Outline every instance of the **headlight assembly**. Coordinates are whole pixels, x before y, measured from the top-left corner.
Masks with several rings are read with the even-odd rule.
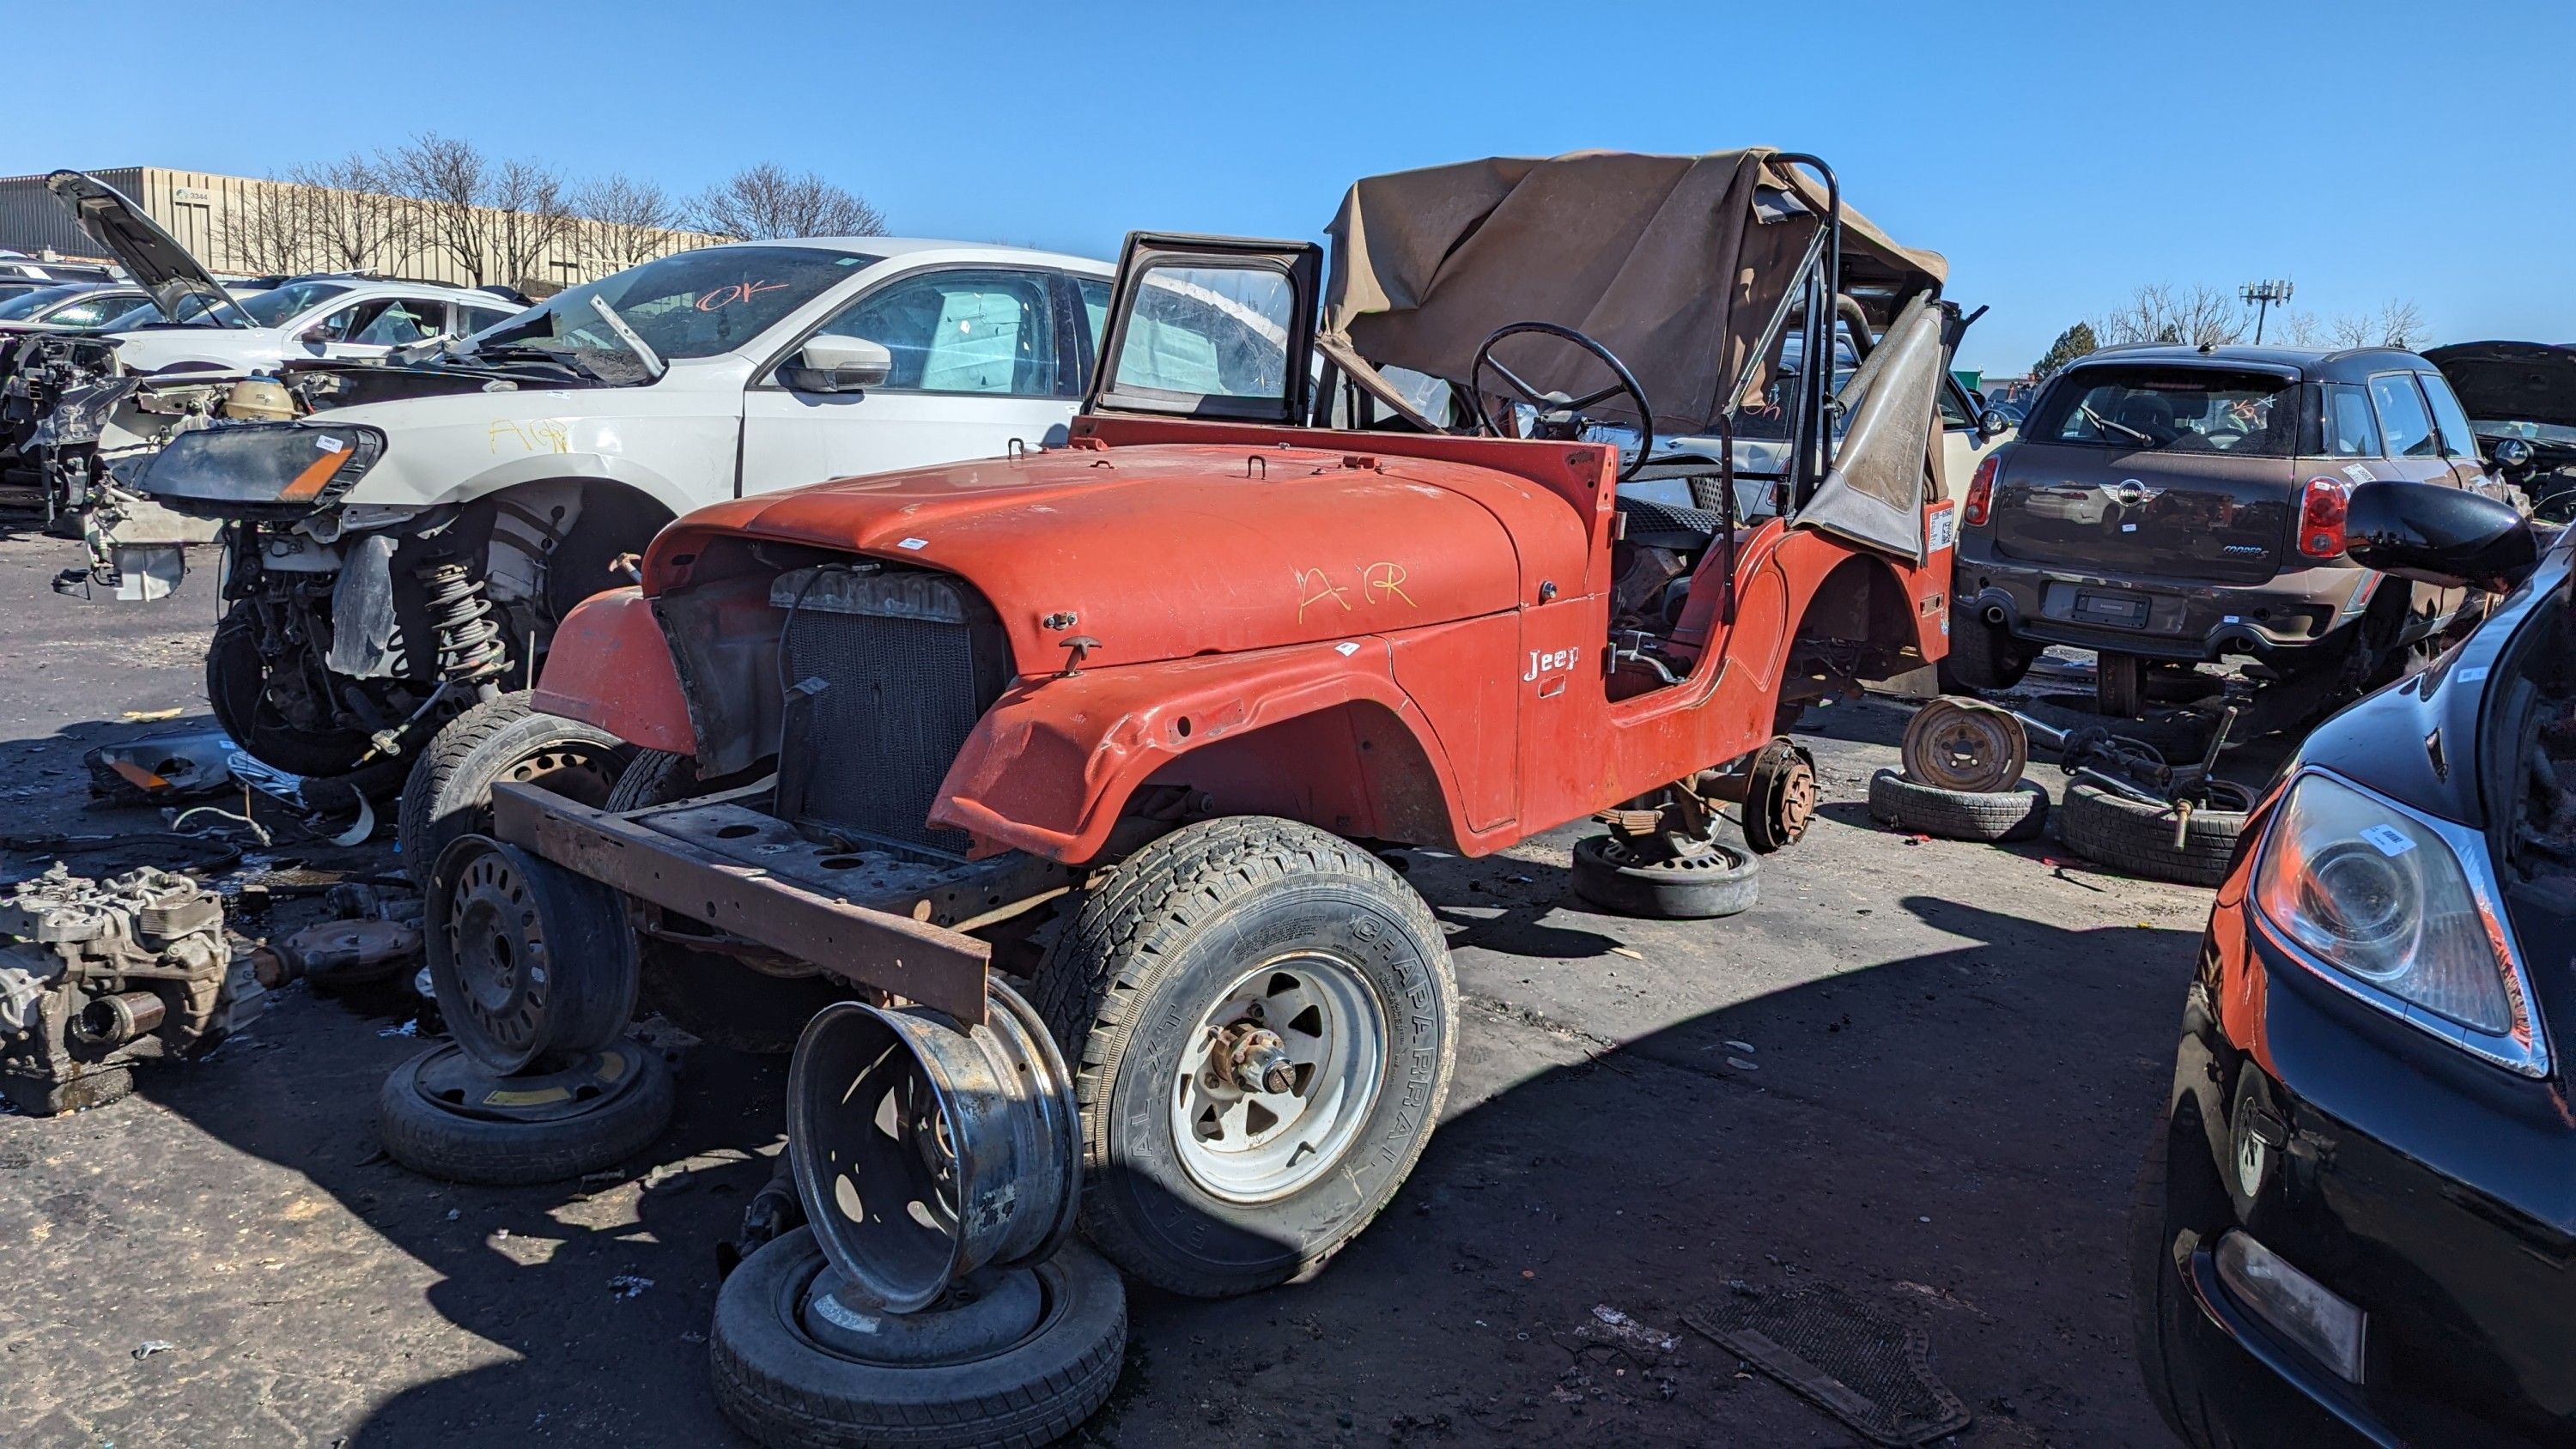
[[[384,434],[361,424],[290,424],[217,425],[184,433],[170,441],[133,480],[139,491],[179,513],[214,518],[300,518],[344,495],[384,454]]]
[[[2532,1022],[2529,998],[2484,863],[2485,840],[2476,832],[2411,811],[2325,774],[2310,772],[2297,779],[2268,829],[2254,878],[2253,903],[2272,934],[2361,998],[2503,1065],[2534,1076],[2545,1071],[2546,1054]]]

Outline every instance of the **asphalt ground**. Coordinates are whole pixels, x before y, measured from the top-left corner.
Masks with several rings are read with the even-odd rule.
[[[1903,707],[1873,699],[1810,712],[1807,731],[1829,802],[1805,842],[1765,862],[1760,904],[1725,922],[1659,923],[1607,917],[1572,902],[1565,829],[1482,862],[1417,852],[1409,875],[1449,926],[1467,1016],[1444,1124],[1390,1210],[1314,1283],[1221,1303],[1132,1291],[1133,1338],[1118,1393],[1082,1434],[1096,1444],[1841,1445],[1864,1441],[1685,1324],[1685,1314],[1746,1288],[1832,1288],[1885,1322],[1926,1333],[1933,1370],[1974,1416],[1960,1446],[2168,1444],[2132,1368],[2122,1230],[2135,1165],[2166,1077],[2208,895],[2092,870],[2051,840],[2004,848],[1910,839],[1872,824],[1863,805],[1869,773],[1894,763]],[[0,1115],[0,1445],[739,1444],[710,1395],[704,1338],[719,1280],[715,1255],[781,1142],[784,1064],[699,1046],[686,1058],[676,1125],[612,1182],[520,1189],[458,1188],[409,1175],[376,1147],[372,1103],[387,1070],[424,1047],[399,1000],[329,998],[295,986],[209,1060],[146,1070],[127,1101],[54,1120]],[[203,570],[171,601],[85,604],[48,591],[66,545],[0,531],[0,833],[156,828],[149,809],[97,809],[79,758],[92,745],[206,723],[199,670],[213,611]],[[254,859],[266,870],[384,871],[390,844],[345,851],[288,834]],[[252,934],[302,923],[286,906]]]

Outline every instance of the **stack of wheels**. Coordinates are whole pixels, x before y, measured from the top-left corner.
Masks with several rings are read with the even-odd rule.
[[[454,1039],[402,1065],[386,1080],[377,1105],[381,1143],[393,1159],[422,1174],[461,1183],[516,1184],[563,1180],[617,1164],[659,1136],[672,1116],[675,1089],[663,1055],[625,1038],[637,991],[636,955],[620,900],[607,888],[486,836],[470,834],[452,840],[429,871],[425,901],[428,971],[442,1017]]]
[[[2045,829],[2050,803],[2045,788],[2022,777],[2028,750],[2026,734],[2009,712],[1976,702],[1941,697],[1924,706],[1909,724],[1902,745],[1903,772],[1882,769],[1871,778],[1868,807],[1874,819],[1900,829],[1945,838],[1994,843],[2035,838]]]
[[[1121,1369],[1126,1329],[1124,1286],[1114,1268],[1071,1239],[1080,1187],[1080,1142],[1072,1075],[1039,1013],[1006,984],[991,982],[985,1021],[970,1024],[928,1009],[838,1002],[815,1016],[802,1034],[790,1075],[788,1157],[809,1224],[756,1249],[723,1283],[710,1336],[711,1371],[720,1406],[739,1427],[773,1449],[861,1445],[1046,1445],[1070,1432],[1104,1403]]]
[[[2229,781],[2212,782],[2210,808],[2195,809],[2186,818],[2172,806],[2142,802],[2081,779],[2068,786],[2060,818],[2060,834],[2070,849],[2088,859],[2128,874],[2188,885],[2214,887],[2226,880],[2253,803],[2251,792]]]
[[[1286,820],[1244,816],[1190,824],[1128,856],[1086,891],[1040,969],[1034,1008],[996,978],[985,1023],[966,1026],[923,1009],[833,1004],[805,1029],[790,1076],[789,1154],[810,1227],[762,1246],[724,1283],[710,1344],[718,1399],[735,1423],[769,1446],[1042,1444],[1072,1430],[1104,1403],[1121,1367],[1126,1317],[1120,1271],[1177,1294],[1227,1298],[1314,1276],[1388,1204],[1429,1141],[1454,1064],[1458,998],[1443,932],[1426,904],[1378,857],[1329,833]]]

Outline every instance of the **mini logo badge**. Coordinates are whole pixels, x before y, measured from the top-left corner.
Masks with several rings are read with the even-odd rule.
[[[2139,479],[2125,479],[2111,490],[2113,497],[2124,506],[2136,506],[2154,495]]]

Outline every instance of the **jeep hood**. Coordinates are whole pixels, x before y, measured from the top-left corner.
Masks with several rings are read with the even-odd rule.
[[[1489,508],[1456,485],[1464,474],[1490,485],[1494,473],[1406,457],[1364,458],[1317,450],[1174,444],[1099,450],[1072,449],[842,480],[701,509],[658,537],[646,570],[646,593],[660,593],[709,535],[734,534],[823,547],[953,573],[971,582],[998,611],[1022,674],[1063,668],[1068,638],[1097,639],[1082,663],[1096,667],[1354,638],[1510,610],[1523,595],[1514,543]],[[1567,532],[1579,536],[1583,521],[1561,506]]]
[[[2442,372],[2473,421],[2526,422],[2576,428],[2576,348],[2531,342],[2479,341],[2434,348],[2421,354]]]
[[[182,300],[191,293],[206,297],[206,313],[221,326],[232,327],[248,325],[228,294],[188,251],[122,193],[84,173],[61,169],[48,175],[46,186],[75,216],[84,232],[118,258],[135,282],[149,290],[165,317],[180,317]]]

